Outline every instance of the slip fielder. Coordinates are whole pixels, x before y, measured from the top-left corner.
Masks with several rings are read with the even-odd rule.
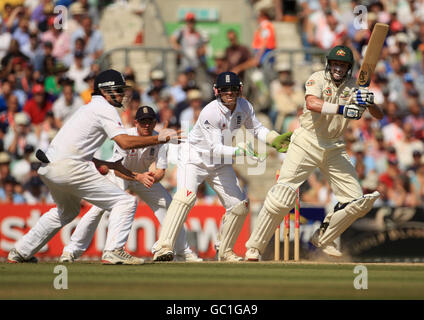
[[[204,107],[194,127],[189,133],[187,142],[181,145],[180,159],[177,171],[177,189],[163,223],[158,242],[158,246],[154,256],[154,261],[169,261],[173,259],[173,254],[176,238],[187,217],[188,213],[195,204],[197,188],[205,179],[217,193],[220,200],[226,210],[222,220],[218,258],[221,261],[239,261],[243,259],[234,253],[233,248],[248,213],[248,199],[241,189],[232,165],[232,156],[237,155],[245,155],[255,158],[259,157],[252,149],[244,146],[232,147],[232,139],[237,131],[243,125],[259,139],[274,147],[280,152],[285,152],[289,141],[290,133],[281,135],[274,131],[270,131],[257,120],[252,106],[249,102],[240,96],[242,91],[242,84],[238,76],[231,72],[223,72],[217,76],[214,88],[216,99]]]
[[[312,243],[317,247],[321,247],[326,254],[337,256],[341,255],[333,242],[343,232],[357,219],[365,215],[372,207],[374,202],[379,196],[379,192],[363,195],[355,170],[345,149],[343,134],[351,120],[359,120],[367,107],[374,116],[381,119],[383,114],[380,108],[373,104],[373,94],[366,89],[358,90],[354,80],[351,76],[354,61],[352,52],[347,46],[336,46],[328,53],[326,69],[312,74],[306,83],[304,111],[300,118],[300,127],[294,131],[286,157],[281,167],[278,181],[268,192],[252,233],[246,244],[247,250],[245,260],[258,261],[275,230],[285,216],[295,205],[298,187],[307,179],[314,169],[319,168],[329,183],[338,201],[333,212],[327,215],[323,223],[312,239]]]
[[[111,162],[123,158],[122,163],[127,169],[133,172],[133,178],[118,172],[109,172],[108,178],[123,190],[128,190],[139,196],[152,210],[161,224],[172,199],[168,192],[159,182],[164,176],[168,163],[167,159],[168,145],[155,145],[142,148],[124,151],[115,143]],[[87,249],[91,242],[98,224],[106,210],[93,206],[81,219],[72,235],[70,243],[63,249],[63,253],[59,260],[61,262],[72,262],[83,254]],[[134,123],[135,127],[131,128],[127,130],[128,134],[134,136],[154,136],[158,134],[153,130],[156,124],[156,115],[153,109],[147,106],[141,106],[136,113]],[[176,241],[175,251],[176,261],[198,262],[202,260],[189,247],[186,240],[186,233],[183,227]],[[103,256],[101,260],[108,262],[107,257]],[[150,168],[153,163],[154,168]]]

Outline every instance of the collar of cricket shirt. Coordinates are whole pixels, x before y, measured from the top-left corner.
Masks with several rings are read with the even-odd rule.
[[[237,98],[236,102],[236,106],[233,112],[231,114],[231,110],[223,104],[221,100],[219,99],[217,100],[220,111],[226,116],[230,116],[235,113],[239,106],[238,99],[240,98]]]

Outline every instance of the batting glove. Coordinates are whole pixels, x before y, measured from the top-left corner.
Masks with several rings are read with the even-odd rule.
[[[347,105],[340,105],[339,108],[339,113],[344,115],[342,116],[347,119],[358,120],[360,119],[362,115],[365,110],[365,107],[356,105],[354,104],[351,104]]]
[[[271,146],[276,149],[279,153],[286,153],[288,149],[290,142],[291,136],[293,132],[287,132],[278,136],[272,141]]]
[[[367,89],[368,88],[363,88],[359,89],[355,88],[352,94],[352,98],[351,102],[359,106],[367,107],[374,104],[374,94]]]

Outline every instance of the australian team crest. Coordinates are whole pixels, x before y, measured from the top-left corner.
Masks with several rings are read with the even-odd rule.
[[[343,58],[346,54],[347,53],[343,50],[341,49],[337,51],[336,54],[338,56],[343,56]]]
[[[332,94],[332,89],[329,87],[328,87],[324,90],[324,94],[327,96],[331,96]]]

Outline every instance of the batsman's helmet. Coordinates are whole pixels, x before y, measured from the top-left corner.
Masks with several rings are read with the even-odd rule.
[[[94,81],[94,90],[93,95],[103,95],[102,91],[103,92],[111,97],[113,101],[112,105],[116,107],[122,107],[124,102],[119,102],[115,99],[119,96],[124,96],[126,88],[127,89],[131,87],[126,85],[124,76],[119,72],[113,69],[109,69],[104,71],[97,75]]]
[[[215,96],[217,96],[218,97],[220,93],[224,90],[230,89],[231,91],[236,92],[240,95],[242,90],[243,85],[238,75],[232,72],[223,72],[218,75],[215,82],[214,87]]]
[[[327,60],[326,71],[329,72],[329,62],[332,61],[339,61],[346,62],[350,64],[350,67],[347,74],[351,74],[353,68],[354,62],[354,58],[351,49],[346,46],[339,45],[332,48],[326,57]]]

